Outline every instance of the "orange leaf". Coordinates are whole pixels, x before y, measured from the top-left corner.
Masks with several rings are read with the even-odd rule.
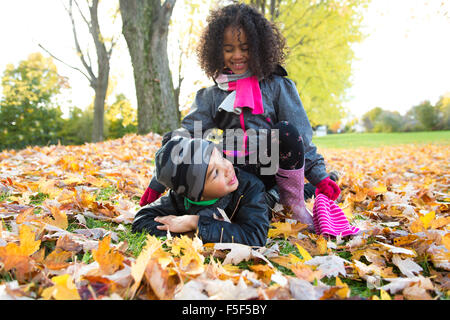
[[[395,238],[393,239],[395,247],[396,246],[401,246],[407,244],[408,244],[415,241],[415,240],[419,238],[418,236],[414,235],[407,235],[409,236],[404,236]]]
[[[44,265],[49,269],[54,270],[59,270],[65,268],[69,266],[69,265],[70,264],[65,261],[72,257],[72,253],[57,248],[49,254],[45,259],[44,261]]]
[[[161,266],[157,261],[157,259],[151,259],[147,266],[145,270],[145,276],[146,280],[150,285],[154,293],[158,298],[163,300],[172,299],[177,285],[179,281],[178,276],[170,276],[169,271]]]
[[[124,266],[123,265],[124,256],[117,250],[110,247],[110,243],[111,239],[110,234],[103,239],[103,240],[99,242],[97,250],[93,249],[92,252],[94,260],[99,264],[100,269],[104,274],[108,275],[112,274]]]
[[[444,237],[442,237],[442,242],[443,240],[444,245],[449,252],[450,250],[450,233],[446,233]]]
[[[318,250],[318,254],[321,255],[326,254],[328,249],[327,248],[327,241],[321,234],[317,240],[316,239],[316,243]]]
[[[315,279],[319,280],[323,277],[322,275],[322,271],[320,270],[313,270],[313,267],[302,263],[298,263],[298,264],[293,265],[291,269],[293,271],[297,278],[305,280],[309,282],[313,282]]]
[[[425,231],[425,227],[423,222],[420,218],[413,222],[412,222],[409,228],[412,233],[416,233],[420,232]]]
[[[68,221],[67,216],[64,212],[60,211],[59,208],[51,206],[52,207],[49,207],[51,214],[53,217],[53,219],[49,217],[44,218],[43,221],[48,224],[55,226],[61,229],[67,229],[68,225]]]
[[[257,264],[259,265],[253,265],[249,266],[251,270],[255,272],[258,276],[262,280],[266,283],[270,283],[273,272],[274,274],[274,269],[267,265]]]
[[[437,229],[446,226],[450,224],[450,216],[446,216],[448,217],[443,217],[435,219],[436,220],[431,221],[430,226],[431,229]]]
[[[17,273],[18,278],[22,279],[25,275],[33,270],[33,260],[29,257],[39,249],[41,241],[39,240],[35,241],[35,234],[28,225],[21,224],[19,230],[20,246],[15,243],[8,243],[5,247],[0,247],[0,259],[3,263],[3,267],[7,272],[13,268],[17,269]]]

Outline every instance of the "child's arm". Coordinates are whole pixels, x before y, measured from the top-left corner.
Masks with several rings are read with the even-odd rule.
[[[193,217],[189,215],[180,215],[180,210],[177,210],[175,203],[176,203],[175,199],[172,199],[173,195],[169,190],[168,194],[160,198],[146,207],[142,208],[136,215],[133,222],[132,227],[132,232],[140,232],[145,231],[155,236],[164,236],[168,233],[165,228],[159,228],[164,225],[162,221],[158,222],[158,218],[177,216],[177,218],[186,217]],[[175,236],[180,233],[182,233],[171,229],[170,232]],[[196,227],[195,224],[193,231]]]
[[[312,142],[313,132],[309,120],[305,111],[296,87],[293,81],[285,77],[280,78],[278,98],[276,102],[278,106],[278,121],[287,121],[295,126],[299,131],[303,139],[305,154],[305,176],[314,186],[327,177],[328,177],[323,156],[317,153],[317,148]]]

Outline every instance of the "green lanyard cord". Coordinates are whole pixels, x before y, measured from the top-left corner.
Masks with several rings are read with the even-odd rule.
[[[185,197],[184,200],[184,205],[186,210],[189,209],[190,205],[191,204],[203,206],[207,206],[211,205],[215,203],[220,199],[218,198],[210,200],[201,201],[195,202],[197,201],[193,201]]]

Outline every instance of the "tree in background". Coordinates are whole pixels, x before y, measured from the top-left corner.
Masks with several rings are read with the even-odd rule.
[[[108,106],[105,116],[107,125],[106,126],[106,137],[110,139],[114,139],[122,137],[126,134],[133,133],[137,133],[137,114],[136,109],[132,107],[131,103],[124,94],[117,94],[115,102]]]
[[[429,101],[424,101],[418,105],[413,107],[408,111],[406,115],[414,120],[416,124],[416,130],[425,131],[435,130],[438,126],[439,120],[439,116],[438,109],[433,106]]]
[[[51,143],[56,143],[58,138],[57,133],[62,127],[63,123],[61,118],[62,112],[55,104],[55,98],[63,89],[68,87],[66,79],[58,75],[57,69],[51,58],[45,58],[39,53],[31,53],[26,60],[20,61],[17,67],[11,64],[7,65],[2,78],[3,98],[0,102],[0,148],[23,148],[30,145],[45,145]]]
[[[437,128],[440,130],[450,130],[450,92],[447,92],[447,93],[441,96],[435,107],[437,108],[438,115],[440,120],[439,121]]]
[[[399,112],[395,111],[394,112],[390,111],[383,110],[383,111],[376,120],[374,124],[373,132],[399,132],[403,131],[404,118]]]
[[[60,59],[56,57],[41,45],[40,46],[57,60],[78,71],[86,77],[95,93],[94,102],[92,136],[92,142],[104,141],[104,110],[110,70],[110,61],[113,49],[117,41],[117,37],[106,38],[100,30],[100,25],[98,17],[99,0],[86,1],[89,13],[89,19],[85,14],[76,0],[69,0],[68,6],[65,7],[72,24],[73,35],[77,54],[81,61],[84,71],[79,68],[71,66]],[[97,59],[95,67],[91,60],[87,43],[84,49],[80,43],[78,31],[73,8],[74,2],[82,19],[87,26],[95,47],[95,52]],[[114,22],[118,15],[118,9],[112,14]]]
[[[290,52],[287,61],[287,70],[291,79],[295,82],[304,106],[312,125],[325,124],[330,125],[342,119],[346,113],[341,104],[346,100],[346,90],[351,86],[350,77],[352,72],[351,65],[354,58],[352,44],[359,42],[363,39],[360,29],[362,18],[362,10],[371,0],[288,0],[284,1],[276,0],[250,0],[246,3],[251,3],[260,9],[271,20],[278,24],[287,41]]]
[[[178,107],[175,101],[174,88],[170,71],[167,50],[167,40],[169,23],[176,0],[133,0],[120,0],[120,10],[122,18],[122,32],[127,43],[131,58],[134,75],[138,107],[138,134],[145,134],[151,132],[162,133],[179,128]]]
[[[379,107],[376,107],[365,113],[362,118],[362,122],[364,127],[365,127],[366,131],[371,132],[373,129],[375,125],[375,123],[379,118],[381,114],[383,111],[383,109]]]

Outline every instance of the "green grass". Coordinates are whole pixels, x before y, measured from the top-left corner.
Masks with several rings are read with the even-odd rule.
[[[427,132],[412,132],[390,133],[356,133],[334,134],[328,134],[327,136],[319,137],[313,137],[313,143],[319,148],[348,148],[371,147],[380,147],[392,145],[409,144],[426,144],[430,143],[450,145],[450,131],[431,131]]]

